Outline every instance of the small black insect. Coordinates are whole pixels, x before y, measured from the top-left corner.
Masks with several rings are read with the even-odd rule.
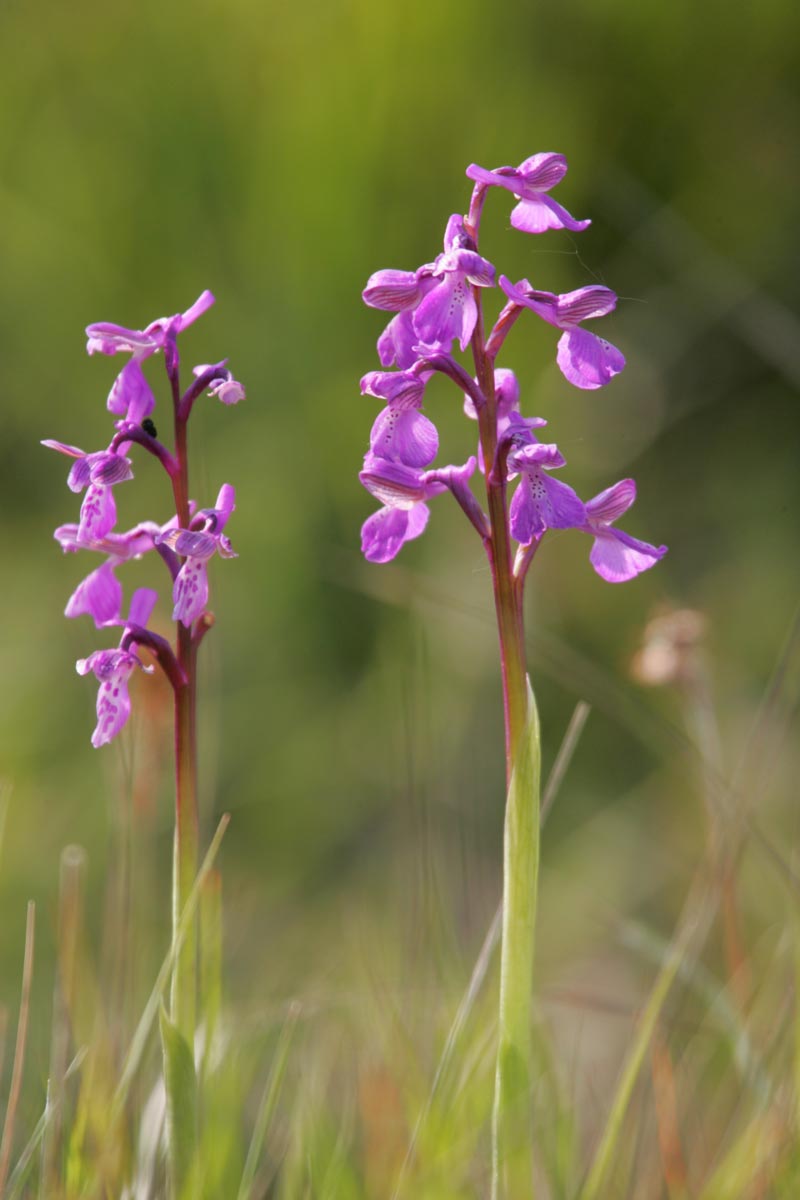
[[[141,424],[142,429],[149,435],[154,438],[157,437],[157,431],[154,422],[148,417],[143,420]]]

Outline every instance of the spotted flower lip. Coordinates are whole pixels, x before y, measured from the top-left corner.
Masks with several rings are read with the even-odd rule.
[[[128,687],[129,679],[136,667],[150,673],[155,669],[143,664],[134,650],[123,646],[125,635],[131,627],[145,627],[157,600],[157,594],[153,589],[141,588],[134,592],[120,645],[117,649],[95,651],[86,658],[77,661],[76,670],[81,676],[93,672],[99,683],[97,702],[97,724],[92,736],[92,745],[97,748],[111,741],[121,730],[129,719],[131,708]]]
[[[546,194],[562,180],[568,168],[566,157],[557,153],[548,152],[536,154],[526,159],[516,168],[505,166],[491,170],[472,164],[466,169],[466,175],[476,183],[504,188],[514,194],[519,201],[511,214],[511,225],[522,232],[537,233],[565,228],[574,232],[581,232],[591,224],[590,220],[577,220],[561,205]]]
[[[527,545],[550,529],[581,528],[586,522],[585,506],[571,487],[550,477],[547,472],[564,466],[566,461],[556,445],[536,442],[513,448],[508,455],[508,467],[511,472],[519,472],[520,480],[509,509],[511,535],[522,545]]]
[[[528,308],[541,318],[562,331],[557,350],[558,365],[567,380],[575,386],[589,391],[605,385],[625,367],[625,358],[617,348],[604,339],[579,327],[583,321],[603,316],[613,311],[617,302],[616,293],[601,285],[592,285],[561,295],[534,289],[525,278],[516,285],[502,275],[498,283],[510,301],[522,307]]]
[[[91,355],[97,352],[110,355],[122,352],[131,354],[137,359],[141,360],[164,348],[168,334],[171,330],[177,333],[189,326],[214,304],[216,298],[206,289],[186,312],[166,318],[159,318],[152,322],[143,330],[135,330],[108,322],[93,323],[86,327],[87,343],[87,352]]]
[[[585,504],[587,522],[580,528],[595,538],[590,554],[590,560],[597,574],[607,582],[616,583],[625,582],[655,565],[669,551],[667,546],[656,547],[613,527],[613,522],[630,508],[636,497],[636,485],[633,479],[625,479],[604,490]]]
[[[207,561],[216,553],[225,558],[238,557],[227,537],[222,532],[235,507],[235,490],[231,484],[224,484],[218,494],[215,508],[201,510],[194,515],[191,529],[173,528],[158,535],[155,540],[156,545],[165,545],[185,559],[175,579],[173,590],[174,607],[171,619],[182,622],[188,629],[204,611],[208,601]]]
[[[382,372],[374,371],[366,374],[361,381],[362,393],[386,400],[388,405],[377,415],[370,434],[370,451],[385,459],[401,462],[410,467],[422,468],[429,465],[437,455],[439,440],[435,425],[420,412],[426,383],[432,372]]]

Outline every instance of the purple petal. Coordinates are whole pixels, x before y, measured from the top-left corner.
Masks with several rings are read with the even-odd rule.
[[[383,507],[365,521],[361,533],[361,547],[365,557],[369,562],[382,563],[390,561],[396,556],[406,541],[411,540],[421,535],[427,524],[430,511],[424,503],[419,503],[410,511]]]
[[[420,297],[420,287],[416,272],[387,269],[378,271],[371,275],[362,294],[363,301],[369,306],[388,311],[398,312],[415,307]]]
[[[195,321],[209,309],[215,302],[215,297],[210,291],[206,289],[200,295],[196,301],[182,314],[178,317],[178,329],[183,330]]]
[[[536,537],[540,536],[549,528],[580,528],[586,521],[584,506],[574,491],[569,486],[549,477],[541,469],[522,474],[510,507],[510,524],[512,536],[522,545],[527,545]]]
[[[558,184],[566,174],[568,167],[566,158],[561,154],[553,152],[541,152],[527,158],[517,169],[517,173],[523,178],[525,187],[530,188],[538,192],[548,191]]]
[[[557,445],[553,443],[549,444],[534,442],[511,450],[508,456],[508,466],[520,471],[543,468],[554,469],[564,466],[566,462]]]
[[[188,628],[205,609],[208,598],[208,584],[206,560],[189,556],[178,573],[173,590],[174,609],[172,619],[181,622]]]
[[[466,170],[466,175],[475,182],[490,186],[499,186],[516,194],[520,192],[523,185],[523,181],[520,171],[514,168],[506,166],[491,170],[484,169],[476,164],[471,164]]]
[[[443,344],[447,349],[454,338],[458,338],[461,349],[465,350],[473,333],[477,317],[477,307],[470,288],[465,279],[456,273],[445,277],[421,302],[414,315],[414,326],[419,337],[428,345]]]
[[[456,249],[440,255],[437,259],[433,275],[437,277],[447,274],[457,274],[464,275],[471,284],[478,286],[494,286],[495,278],[495,268],[489,261],[473,251],[465,249]]]
[[[418,339],[413,323],[411,310],[398,313],[388,324],[378,340],[377,348],[380,361],[384,367],[396,366],[402,371],[412,367],[419,357],[414,348]]]
[[[617,583],[626,581],[655,565],[667,552],[667,546],[656,547],[632,537],[620,530],[607,527],[601,532],[594,530],[595,538],[590,555],[590,560],[596,572],[607,582]]]
[[[380,412],[373,425],[370,436],[370,451],[383,458],[393,459],[410,467],[427,467],[434,459],[438,451],[438,433],[433,423],[416,410],[403,410],[390,405]]]
[[[363,470],[359,473],[359,480],[368,491],[383,503],[385,507],[409,510],[427,495],[419,471],[401,463],[384,459],[370,452],[365,458]]]
[[[426,383],[432,372],[426,372],[421,375],[413,373],[409,370],[394,372],[386,372],[372,371],[363,376],[360,382],[361,392],[384,400],[398,407],[410,408],[418,406],[422,401]]]
[[[139,361],[134,357],[123,368],[114,381],[107,400],[107,408],[112,412],[138,424],[154,410],[155,398],[143,372]]]
[[[559,326],[558,303],[559,297],[553,293],[533,289],[526,278],[515,285],[505,276],[501,276],[499,282],[500,286],[508,298],[514,303],[530,309],[550,324],[555,326]]]
[[[129,610],[128,623],[143,626],[147,625],[158,598],[158,594],[155,590],[147,588],[139,588],[132,594]]]
[[[596,521],[602,524],[610,524],[630,508],[636,498],[636,485],[634,479],[624,479],[600,493],[586,503],[586,510],[591,526]]]
[[[214,534],[206,531],[176,528],[159,535],[156,539],[157,545],[165,545],[182,557],[192,557],[198,559],[206,560],[213,556],[217,549],[217,540]]]
[[[78,538],[82,543],[101,540],[112,530],[116,522],[116,508],[112,488],[93,483],[88,486],[80,511],[80,521],[78,529]]]
[[[118,620],[122,601],[122,588],[114,573],[115,563],[105,562],[81,581],[68,600],[65,610],[65,617],[73,618],[83,615],[90,615],[98,628]]]
[[[53,449],[72,458],[80,459],[86,457],[85,453],[82,449],[51,439],[42,439],[41,444],[46,447]]]
[[[91,355],[98,352],[108,355],[112,355],[118,352],[131,353],[140,359],[153,354],[163,345],[163,335],[159,329],[143,331],[129,329],[109,322],[99,322],[86,327],[87,343],[87,352]]]
[[[590,285],[562,295],[558,296],[558,319],[564,326],[607,315],[615,309],[617,302],[617,296],[611,289],[598,285]]]
[[[233,485],[226,483],[221,486],[218,494],[215,506],[215,510],[218,515],[218,522],[216,526],[216,531],[220,532],[227,522],[235,509],[235,489]]]
[[[563,333],[558,343],[557,362],[563,374],[573,385],[583,389],[596,389],[605,385],[625,367],[625,359],[621,352],[609,342],[583,329],[572,329]]]
[[[580,220],[573,218],[567,210],[550,197],[545,195],[531,195],[521,200],[511,213],[511,223],[514,228],[524,232],[537,233],[565,228],[575,232],[582,232],[592,223],[589,219]]]
[[[109,487],[115,484],[133,479],[133,474],[130,460],[119,454],[101,452],[91,455],[87,460],[90,466],[90,479],[92,483]]]
[[[68,487],[74,492],[78,493],[84,489],[89,484],[91,476],[91,463],[88,456],[85,456],[76,460],[69,472],[67,480]]]

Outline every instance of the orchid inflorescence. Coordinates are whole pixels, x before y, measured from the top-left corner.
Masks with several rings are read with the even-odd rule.
[[[516,168],[485,169],[473,164],[465,172],[475,184],[468,215],[452,214],[446,226],[443,254],[414,271],[380,270],[371,276],[362,295],[366,304],[395,314],[376,343],[383,370],[370,372],[361,379],[361,392],[385,402],[374,423],[360,481],[382,505],[362,526],[362,550],[369,562],[384,563],[394,558],[406,542],[421,535],[429,520],[428,500],[449,489],[469,517],[491,554],[491,524],[468,484],[476,469],[504,493],[509,482],[519,481],[507,511],[507,530],[517,544],[514,575],[520,584],[545,533],[552,529],[576,529],[593,537],[590,560],[597,573],[608,582],[627,581],[652,566],[667,552],[617,529],[614,523],[636,500],[635,482],[625,478],[584,503],[571,487],[551,475],[566,464],[557,444],[541,442],[535,432],[547,423],[543,418],[521,416],[519,385],[512,371],[494,365],[511,326],[527,309],[560,331],[556,361],[566,379],[581,390],[604,387],[626,365],[622,352],[582,324],[613,312],[618,297],[606,286],[591,285],[560,295],[537,289],[525,278],[514,284],[477,251],[480,222],[487,189],[495,186],[511,191],[518,201],[511,214],[512,227],[531,234],[560,229],[580,232],[591,222],[574,218],[548,194],[567,172],[566,158],[556,153],[537,153]],[[432,467],[440,443],[435,425],[422,412],[426,384],[436,371],[449,377],[464,395],[464,413],[479,423],[479,453],[460,466]],[[482,289],[494,287],[497,281],[507,300],[489,334],[484,333],[480,299]],[[452,356],[453,342],[472,350],[476,378]]]
[[[87,549],[103,556],[101,564],[79,583],[66,604],[66,617],[91,616],[97,628],[116,627],[122,630],[118,648],[98,650],[76,663],[79,674],[93,673],[98,680],[97,723],[91,741],[96,748],[118,735],[130,715],[128,681],[136,668],[151,672],[138,656],[140,647],[149,650],[176,689],[186,684],[185,654],[175,654],[167,640],[146,627],[158,597],[154,590],[142,587],[133,593],[126,618],[122,618],[123,594],[116,572],[122,564],[156,550],[172,576],[173,620],[183,625],[195,647],[209,626],[207,562],[216,553],[225,558],[236,556],[223,530],[236,505],[233,485],[223,484],[213,508],[198,509],[187,494],[186,425],[195,402],[204,391],[231,405],[244,398],[244,390],[227,368],[225,361],[193,368],[194,381],[181,393],[177,336],[215,303],[213,295],[206,290],[185,313],[154,321],[141,331],[107,323],[96,323],[86,328],[88,354],[129,354],[128,361],[114,380],[106,403],[115,418],[115,433],[106,449],[90,453],[61,441],[47,440],[42,444],[74,459],[67,482],[73,492],[84,492],[78,523],[60,525],[54,536],[66,553]],[[134,477],[129,450],[136,444],[157,458],[171,480],[176,512],[164,523],[147,520],[126,531],[118,531],[114,487]],[[142,362],[162,351],[173,402],[176,441],[174,454],[159,439],[152,415],[157,401],[143,371]]]

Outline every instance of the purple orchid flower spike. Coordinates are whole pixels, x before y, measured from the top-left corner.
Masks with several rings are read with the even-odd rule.
[[[132,479],[133,475],[130,460],[120,454],[104,451],[87,454],[79,448],[53,440],[42,440],[43,445],[76,460],[68,475],[68,487],[76,493],[86,489],[86,495],[81,506],[78,533],[79,540],[88,543],[104,537],[112,530],[116,522],[116,506],[112,489],[114,485]]]
[[[606,315],[616,308],[617,297],[611,289],[598,285],[592,285],[561,295],[533,289],[526,279],[514,286],[505,276],[500,276],[500,286],[513,303],[528,308],[550,324],[563,331],[558,343],[557,360],[560,369],[569,382],[582,389],[595,389],[605,385],[625,367],[625,359],[621,352],[606,340],[579,327],[581,322]]]
[[[159,318],[149,324],[145,330],[134,330],[108,322],[93,323],[86,328],[87,342],[87,351],[90,355],[99,352],[110,356],[119,352],[129,353],[140,361],[163,349],[170,332],[176,334],[189,326],[214,304],[215,299],[212,293],[206,289],[186,312],[167,318]]]
[[[209,385],[208,394],[214,396],[226,405],[235,404],[245,399],[245,390],[242,384],[235,380],[231,371],[227,370]],[[196,365],[193,369],[194,376],[198,378],[210,371],[219,370],[226,366],[227,358],[215,364]]]
[[[129,679],[136,667],[150,673],[155,668],[143,665],[127,635],[137,627],[142,628],[146,626],[157,599],[157,593],[151,589],[142,588],[133,593],[128,618],[118,649],[94,651],[88,658],[77,660],[76,669],[81,676],[93,672],[99,683],[97,702],[97,724],[92,736],[92,745],[97,748],[111,741],[125,725],[130,715],[131,708],[128,687]]]
[[[176,577],[173,590],[173,620],[180,621],[188,628],[205,610],[208,599],[207,561],[216,553],[225,558],[238,557],[227,537],[222,532],[235,507],[235,490],[231,484],[224,484],[219,492],[215,508],[200,510],[193,518],[189,529],[174,528],[156,538],[156,545],[166,545],[185,560]]]
[[[373,425],[370,436],[370,450],[379,457],[403,463],[407,466],[420,468],[430,465],[438,451],[438,433],[434,424],[420,412],[426,383],[433,372],[375,372],[364,375],[361,381],[362,394],[367,394],[388,401],[387,406],[380,412]]]
[[[524,445],[509,452],[507,462],[509,470],[520,474],[520,481],[511,503],[509,513],[511,535],[522,545],[528,545],[543,535],[547,529],[583,528],[587,520],[585,506],[571,487],[550,477],[547,472],[564,466],[566,461],[556,445],[537,443]]]
[[[595,538],[589,558],[596,572],[606,581],[612,583],[625,582],[655,565],[667,552],[667,546],[655,547],[613,527],[613,522],[631,507],[636,497],[636,485],[633,479],[625,479],[605,490],[585,504],[587,522],[581,528]]]
[[[432,274],[439,281],[423,298],[414,312],[413,323],[420,340],[428,346],[438,346],[448,349],[457,337],[461,349],[465,350],[473,334],[477,319],[477,307],[472,291],[472,286],[486,287],[495,285],[495,267],[474,249],[474,243],[467,233],[461,215],[453,214],[448,222],[444,242],[444,253],[439,255],[434,264]]]
[[[519,202],[510,214],[512,227],[525,232],[536,233],[565,228],[575,232],[583,231],[591,224],[590,220],[577,220],[564,208],[550,197],[547,193],[562,180],[567,170],[567,161],[563,155],[555,153],[539,153],[528,158],[516,168],[505,166],[490,171],[472,163],[466,170],[467,177],[482,185],[502,187],[513,193]]]
[[[477,461],[473,456],[461,467],[452,466],[426,472],[368,453],[359,478],[364,487],[382,503],[383,507],[365,521],[361,531],[361,546],[366,560],[375,563],[390,562],[399,552],[405,543],[420,536],[426,528],[430,514],[426,501],[449,490],[453,491],[463,506],[468,480],[475,471]],[[470,491],[469,498],[475,503]]]

